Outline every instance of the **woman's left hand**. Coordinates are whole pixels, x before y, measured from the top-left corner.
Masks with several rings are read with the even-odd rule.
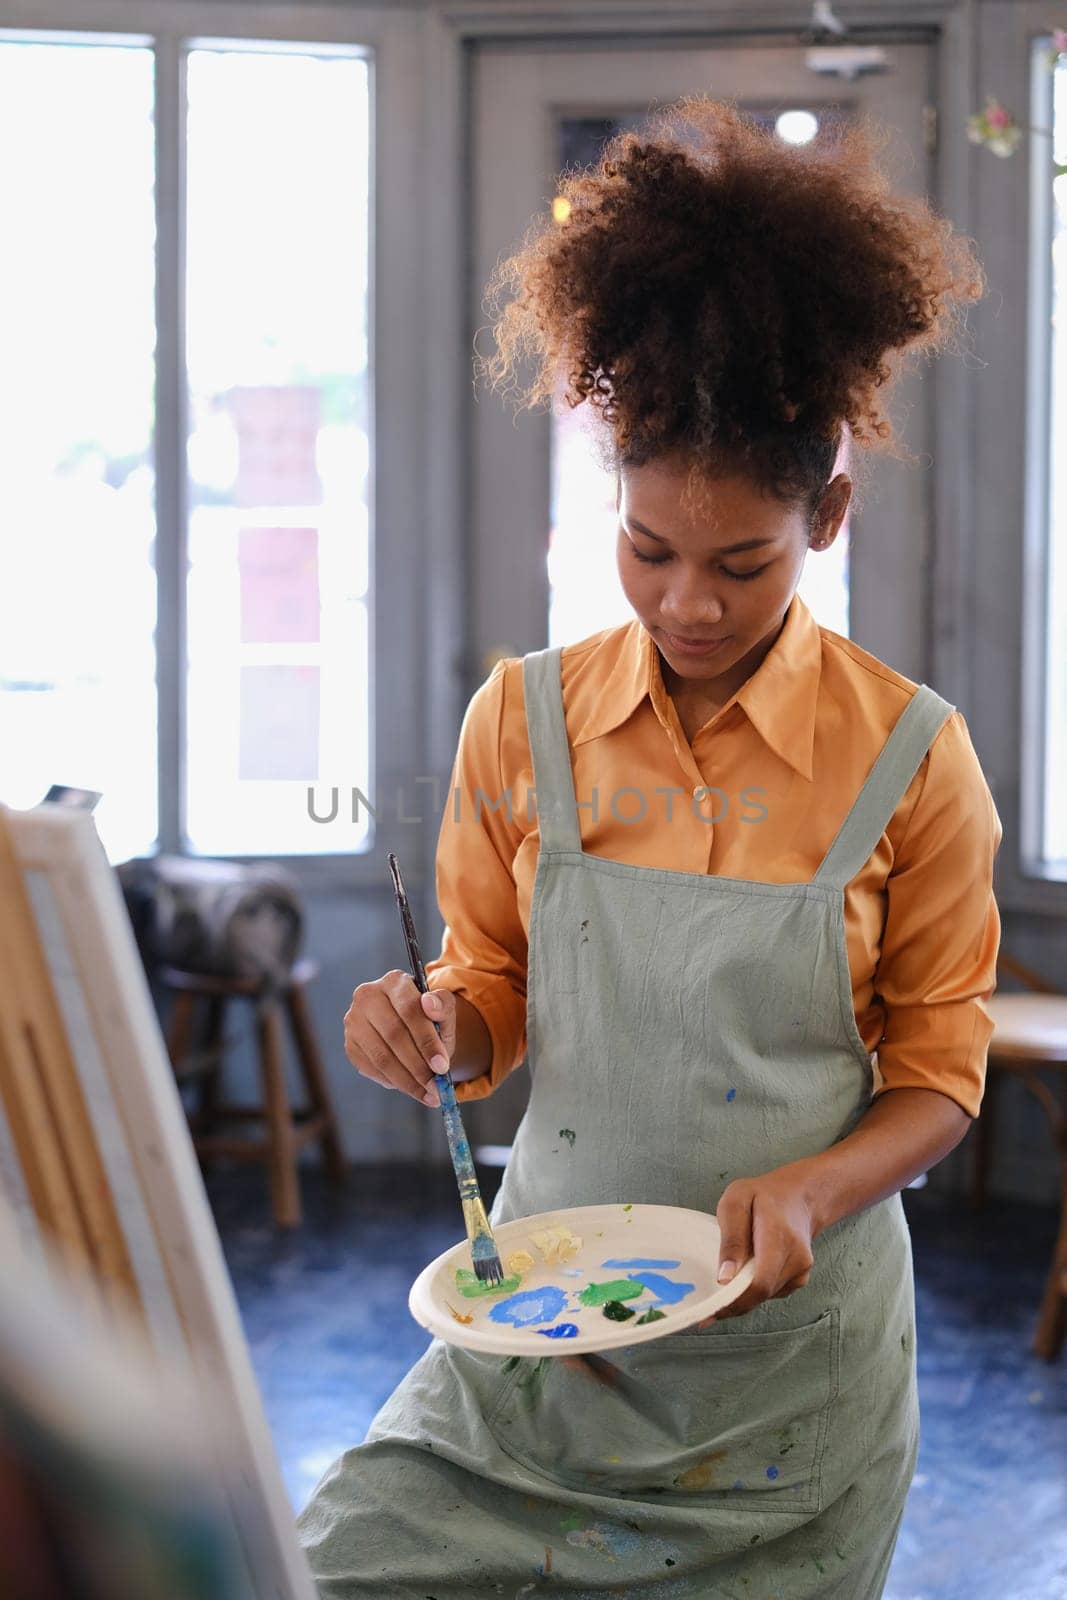
[[[728,1261],[734,1268],[723,1281],[728,1282],[749,1258],[755,1256],[755,1275],[746,1290],[728,1306],[697,1325],[702,1328],[714,1321],[740,1316],[769,1299],[787,1296],[807,1284],[814,1261],[812,1243],[814,1227],[812,1207],[807,1191],[807,1174],[799,1162],[751,1179],[738,1179],[726,1186],[715,1212],[721,1231],[718,1275]]]

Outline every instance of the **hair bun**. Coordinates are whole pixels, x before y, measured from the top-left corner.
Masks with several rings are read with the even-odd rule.
[[[498,350],[475,364],[496,388],[506,381],[521,405],[559,398],[572,407],[587,402],[601,415],[607,460],[637,465],[665,452],[682,452],[702,471],[744,470],[783,499],[804,498],[825,483],[844,428],[863,446],[894,442],[882,404],[908,353],[928,354],[948,344],[960,324],[960,308],[984,294],[985,278],[971,240],[957,234],[924,198],[891,191],[876,157],[890,135],[868,119],[836,126],[806,146],[791,146],[729,102],[695,95],[652,117],[647,132],[623,131],[609,140],[595,165],[562,173],[557,192],[570,204],[566,222],[537,217],[518,250],[497,266],[486,290]],[[525,388],[518,383],[518,366],[532,353],[537,374]]]

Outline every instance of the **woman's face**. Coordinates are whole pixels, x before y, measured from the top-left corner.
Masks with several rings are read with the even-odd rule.
[[[839,529],[851,494],[851,481],[841,473],[826,490],[810,531],[800,506],[791,507],[761,493],[749,479],[731,476],[715,479],[699,513],[684,513],[681,504],[686,475],[685,464],[662,460],[639,467],[623,467],[620,476],[617,560],[622,587],[633,609],[679,681],[716,693],[716,681],[731,694],[775,640],[798,583],[805,554],[819,540],[827,548]]]

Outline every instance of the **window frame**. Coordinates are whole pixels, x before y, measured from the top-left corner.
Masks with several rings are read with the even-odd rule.
[[[385,850],[396,849],[411,885],[423,882],[440,818],[431,814],[417,827],[398,818],[415,815],[414,800],[433,789],[411,790],[414,773],[434,775],[444,792],[447,781],[429,761],[411,761],[425,735],[422,686],[426,665],[423,586],[410,583],[426,552],[425,480],[411,463],[425,460],[425,414],[420,391],[420,351],[424,347],[422,222],[418,206],[381,205],[380,195],[419,193],[422,116],[412,114],[410,85],[420,71],[417,12],[406,7],[283,6],[256,0],[137,0],[135,28],[127,0],[0,0],[0,30],[3,36],[149,46],[155,49],[156,388],[155,405],[159,851],[186,853],[182,827],[186,709],[187,405],[184,364],[185,120],[186,51],[199,45],[264,40],[353,48],[366,57],[369,74],[370,140],[368,287],[370,598],[368,609],[368,658],[376,665],[383,657],[375,641],[395,637],[399,643],[370,681],[370,774],[336,774],[344,810],[350,784],[360,786],[379,812],[368,849],[270,857],[294,873],[308,892],[348,894],[353,888],[381,886]],[[318,789],[320,807],[334,775],[327,774]],[[263,856],[226,855],[228,860],[263,861]],[[406,785],[403,812],[396,790]]]
[[[1052,157],[1051,142],[1039,136],[1028,141],[1029,223],[1028,233],[1026,442],[1023,591],[1022,723],[1024,730],[1020,800],[1020,858],[1022,872],[1041,881],[1067,884],[1067,859],[1042,861],[1046,815],[1045,771],[1047,750],[1050,624],[1048,598],[1052,550],[1051,490],[1052,344],[1049,334],[1053,279],[1050,244],[1055,210],[1049,173]],[[1053,75],[1042,58],[1052,43],[1051,33],[1030,36],[1028,120],[1031,127],[1053,127]]]

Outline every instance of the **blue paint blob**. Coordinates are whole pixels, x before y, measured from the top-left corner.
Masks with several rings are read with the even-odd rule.
[[[766,1470],[766,1474],[769,1479],[777,1479],[779,1475],[778,1467],[771,1465]]]
[[[543,1288],[518,1292],[493,1305],[489,1319],[499,1323],[508,1323],[520,1328],[543,1322],[551,1322],[565,1307],[567,1300],[566,1292],[554,1286],[547,1286]]]
[[[640,1258],[624,1259],[614,1258],[600,1263],[605,1268],[662,1268],[669,1269],[678,1268],[681,1263],[677,1260],[665,1260]]]
[[[694,1291],[695,1285],[691,1283],[678,1282],[656,1272],[638,1270],[630,1275],[636,1280],[641,1283],[657,1298],[652,1302],[656,1307],[676,1304]]]
[[[587,1276],[581,1269],[570,1269],[562,1268],[560,1273],[566,1277],[583,1279]]]
[[[577,1336],[579,1330],[576,1324],[570,1323],[561,1323],[549,1328],[543,1328],[535,1330],[542,1336],[555,1339],[571,1338]]]
[[[733,1101],[737,1093],[736,1088],[732,1088],[727,1092],[726,1099],[729,1102]]]

